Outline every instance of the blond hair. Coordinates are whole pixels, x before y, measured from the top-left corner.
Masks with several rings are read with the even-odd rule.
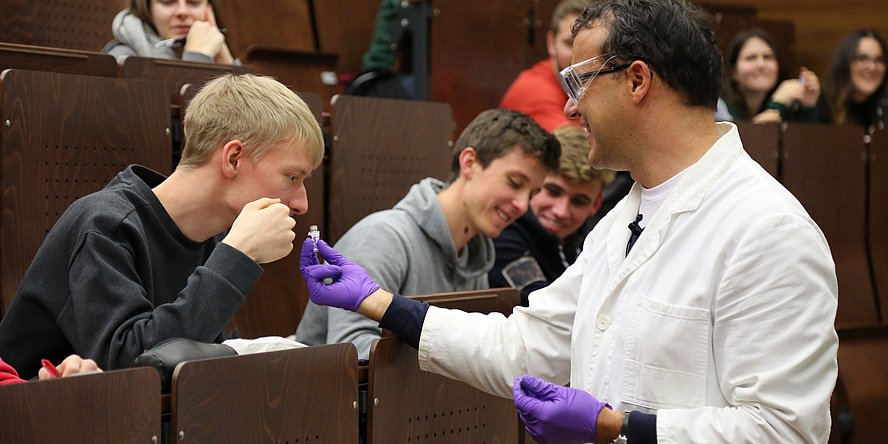
[[[554,9],[550,24],[550,31],[554,34],[558,33],[561,20],[568,16],[580,16],[591,4],[592,0],[563,0]]]
[[[573,126],[563,126],[552,132],[561,144],[561,154],[558,173],[569,181],[575,183],[590,182],[594,180],[601,180],[603,187],[614,181],[615,172],[610,170],[593,168],[589,163],[588,157],[590,150],[586,132],[580,128]]]
[[[184,127],[186,142],[179,165],[187,167],[199,166],[207,161],[219,147],[232,140],[240,140],[252,160],[256,161],[273,146],[282,142],[296,142],[308,151],[315,169],[323,159],[324,147],[322,132],[311,110],[301,98],[282,84],[272,78],[248,74],[228,74],[208,82],[191,101],[185,114]]]

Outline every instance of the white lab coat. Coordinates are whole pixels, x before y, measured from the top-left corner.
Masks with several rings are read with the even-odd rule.
[[[586,239],[581,257],[554,284],[531,294],[529,308],[517,308],[508,319],[500,315],[485,316],[431,307],[425,319],[419,348],[419,364],[422,369],[465,381],[484,390],[510,398],[513,378],[528,373],[587,391],[621,411],[637,410],[657,414],[658,443],[827,442],[830,426],[829,400],[836,380],[838,339],[833,326],[838,298],[834,265],[824,236],[796,199],[744,152],[734,124],[718,124],[722,137],[687,173],[648,224],[627,258],[624,252],[641,197],[639,185],[600,222]]]

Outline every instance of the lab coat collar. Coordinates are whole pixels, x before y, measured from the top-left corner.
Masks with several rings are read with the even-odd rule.
[[[609,292],[625,277],[640,266],[657,251],[668,230],[673,216],[680,213],[696,210],[712,186],[735,162],[744,153],[736,125],[730,122],[716,123],[721,138],[693,165],[688,168],[687,172],[667,199],[657,212],[651,216],[647,225],[628,256],[624,253],[630,236],[628,224],[635,220],[641,199],[641,185],[636,182],[627,196],[625,204],[615,222],[610,228],[607,250],[610,269],[618,271],[610,285]]]

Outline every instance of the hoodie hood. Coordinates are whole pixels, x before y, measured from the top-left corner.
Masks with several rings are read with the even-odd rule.
[[[487,274],[494,264],[495,250],[492,239],[480,233],[471,238],[459,255],[456,250],[447,223],[437,196],[439,192],[445,188],[444,182],[434,178],[426,178],[411,187],[410,191],[399,203],[394,206],[393,210],[404,212],[430,238],[438,245],[442,252],[448,268],[454,271],[457,276],[463,279],[473,279]]]

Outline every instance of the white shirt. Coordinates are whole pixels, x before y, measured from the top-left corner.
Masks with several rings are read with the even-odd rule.
[[[837,289],[834,265],[824,236],[796,199],[744,152],[734,124],[718,124],[722,137],[686,174],[650,221],[628,256],[624,253],[640,199],[640,184],[601,221],[586,239],[582,255],[556,282],[530,295],[530,307],[516,309],[508,319],[496,314],[486,316],[430,307],[424,323],[419,350],[420,368],[457,379],[508,398],[515,377],[529,373],[555,383],[582,388],[620,411],[636,410],[657,414],[658,443],[827,442],[830,426],[829,401],[836,380],[838,339],[834,329]]]

